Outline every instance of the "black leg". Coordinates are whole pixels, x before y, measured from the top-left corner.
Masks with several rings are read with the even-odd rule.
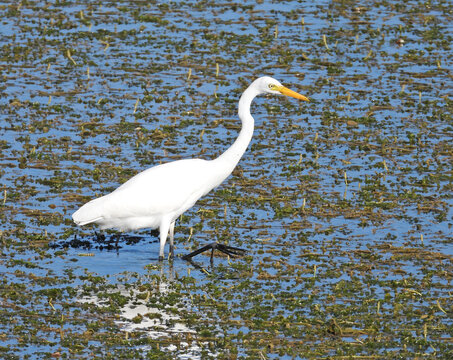
[[[247,250],[239,248],[230,246],[229,246],[222,244],[214,242],[214,243],[209,244],[202,247],[182,257],[183,260],[190,260],[195,256],[207,250],[211,249],[211,263],[213,262],[214,250],[218,250],[229,256],[240,256],[245,254]]]

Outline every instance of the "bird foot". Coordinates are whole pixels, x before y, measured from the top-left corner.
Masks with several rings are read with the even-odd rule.
[[[210,244],[209,244],[202,247],[188,254],[183,256],[182,259],[185,260],[191,261],[192,258],[197,255],[201,253],[210,249],[211,249],[211,262],[213,262],[213,260],[214,250],[218,250],[229,256],[239,256],[244,255],[247,251],[247,250],[235,247],[225,245],[220,243],[215,242]]]

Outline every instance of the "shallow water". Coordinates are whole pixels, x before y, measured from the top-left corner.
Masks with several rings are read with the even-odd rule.
[[[323,1],[305,5],[298,2],[247,1],[237,4],[227,2],[93,3],[28,1],[18,4],[0,3],[0,231],[2,286],[0,353],[5,358],[237,358],[278,359],[334,357],[451,357],[452,221],[451,10],[448,2],[391,1],[366,3]],[[216,258],[216,268],[210,268],[208,256],[200,256],[194,265],[181,260],[159,263],[157,235],[146,230],[118,238],[108,231],[104,240],[95,227],[77,228],[70,219],[72,212],[91,198],[108,193],[136,173],[155,164],[190,157],[214,158],[231,145],[241,128],[235,112],[240,94],[255,77],[269,74],[313,101],[301,104],[293,99],[262,97],[255,100],[252,110],[256,121],[255,136],[234,174],[183,216],[175,227],[178,256],[208,242],[218,241],[249,249],[247,257],[236,259]],[[175,322],[187,330],[174,335]]]

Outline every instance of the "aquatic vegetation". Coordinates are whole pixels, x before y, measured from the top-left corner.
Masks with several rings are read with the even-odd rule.
[[[451,42],[451,7],[448,2],[368,2],[362,6],[352,2],[319,1],[314,3],[250,1],[232,4],[227,2],[89,3],[29,1],[0,5],[0,235],[1,263],[0,353],[2,358],[213,358],[289,359],[294,358],[452,358],[452,304],[452,161]],[[212,269],[207,255],[191,265],[179,259],[159,265],[157,235],[144,232],[119,236],[92,228],[78,230],[69,216],[83,201],[109,192],[143,168],[171,160],[192,157],[214,158],[235,140],[240,126],[236,116],[237,98],[251,80],[262,75],[272,75],[313,100],[307,107],[282,99],[259,99],[253,109],[257,127],[250,148],[227,183],[206,197],[177,223],[177,253],[184,253],[213,240],[251,250],[241,259],[220,258]]]

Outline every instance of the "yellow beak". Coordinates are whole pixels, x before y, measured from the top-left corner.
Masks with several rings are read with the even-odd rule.
[[[310,101],[309,98],[306,97],[298,93],[283,86],[279,87],[276,87],[276,91],[277,90],[282,94],[288,96],[305,101]]]

